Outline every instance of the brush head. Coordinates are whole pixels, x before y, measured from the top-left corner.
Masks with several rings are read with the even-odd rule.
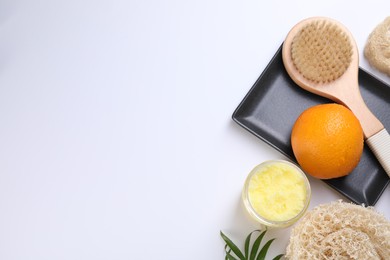
[[[353,53],[353,47],[350,38],[340,26],[329,20],[314,20],[301,28],[294,37],[291,44],[291,59],[296,69],[301,73],[303,77],[310,81],[317,83],[328,83],[334,81],[344,74],[344,73],[350,65]]]

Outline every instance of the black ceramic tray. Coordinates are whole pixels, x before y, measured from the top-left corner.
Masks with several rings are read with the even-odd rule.
[[[291,129],[298,116],[307,108],[322,103],[329,103],[333,101],[312,94],[302,89],[291,80],[284,68],[280,47],[276,54],[235,111],[232,117],[234,121],[291,159],[295,161],[290,142]],[[324,181],[356,204],[374,205],[382,194],[389,182],[389,178],[367,146],[365,146],[360,162],[353,172],[345,177]],[[362,96],[368,106],[384,125],[386,129],[390,129],[390,87],[363,70],[359,68],[359,83]]]

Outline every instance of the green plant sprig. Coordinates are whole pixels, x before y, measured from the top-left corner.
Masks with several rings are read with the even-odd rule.
[[[260,230],[255,230],[250,233],[245,239],[244,252],[242,252],[237,245],[233,243],[231,239],[229,239],[221,230],[220,234],[222,238],[225,242],[225,251],[226,253],[225,260],[264,260],[270,246],[275,239],[272,239],[266,242],[264,246],[260,248],[261,242],[267,230],[262,231]],[[250,242],[252,234],[256,232],[260,232],[258,236],[253,243],[252,247]],[[285,254],[281,254],[273,258],[273,260],[279,260]]]

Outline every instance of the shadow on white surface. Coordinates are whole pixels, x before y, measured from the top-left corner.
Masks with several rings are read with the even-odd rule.
[[[270,248],[267,255],[272,258],[277,255],[286,253],[279,248],[286,248],[289,238],[291,228],[273,229],[267,228],[253,220],[247,212],[243,204],[240,195],[236,201],[234,210],[231,215],[232,216],[229,227],[231,227],[221,231],[226,235],[242,250],[244,249],[244,244],[246,236],[251,232],[255,230],[267,230],[266,234],[262,241],[261,246],[265,244],[269,240],[275,238],[275,239]],[[224,244],[223,240],[221,238],[221,248],[223,248]],[[251,241],[253,242],[257,234],[254,234]]]

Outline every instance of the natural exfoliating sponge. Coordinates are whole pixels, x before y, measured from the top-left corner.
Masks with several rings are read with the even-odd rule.
[[[387,17],[384,21],[377,26],[370,35],[368,39],[364,50],[364,54],[367,59],[371,65],[380,71],[385,73],[390,76],[390,17]]]
[[[390,222],[382,215],[370,207],[365,207],[344,202],[339,201],[318,206],[307,213],[294,228],[291,233],[290,242],[287,248],[286,258],[295,260],[306,259],[310,259],[314,260],[319,259],[333,259],[337,260],[348,259],[390,259]]]

